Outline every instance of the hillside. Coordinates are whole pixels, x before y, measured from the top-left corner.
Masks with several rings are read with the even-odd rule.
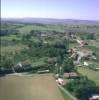
[[[93,21],[95,20],[91,21],[93,20],[84,20],[70,19],[58,19],[44,18],[2,18],[1,21],[15,22],[24,23],[35,23],[33,22],[40,23],[44,23],[48,24],[46,23],[51,24],[51,23],[54,24],[72,24],[77,25],[82,24],[85,25],[83,24],[90,25],[98,25],[99,27],[99,21]]]

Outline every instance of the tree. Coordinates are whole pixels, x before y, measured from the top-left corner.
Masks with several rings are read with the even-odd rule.
[[[87,39],[95,40],[95,34],[94,33],[90,33],[87,35]]]
[[[65,56],[62,66],[62,67],[64,71],[64,72],[68,72],[75,71],[75,67],[72,59],[69,59],[68,56]]]
[[[0,64],[1,62],[1,67],[10,68],[12,68],[14,64],[14,60],[13,57],[12,57],[9,55],[5,55],[1,57],[1,59]]]
[[[88,80],[88,78],[85,77],[82,77],[78,79],[72,80],[69,83],[67,83],[65,87],[66,87],[66,89],[68,89],[69,91],[72,92],[76,97],[79,98],[80,100],[88,100],[88,99],[91,95],[95,93],[99,93],[99,90],[97,91],[97,87],[96,84],[93,82],[94,81]],[[99,88],[98,89],[99,89]]]

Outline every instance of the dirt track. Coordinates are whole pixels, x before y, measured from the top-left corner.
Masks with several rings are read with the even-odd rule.
[[[1,77],[0,80],[0,100],[63,100],[63,98],[60,92],[52,75],[50,74],[45,74],[47,75],[42,75],[26,76],[11,76]]]

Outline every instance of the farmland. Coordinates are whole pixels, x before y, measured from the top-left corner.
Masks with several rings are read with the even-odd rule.
[[[84,99],[88,98],[89,94],[91,93],[93,92],[93,88],[94,88],[94,92],[96,92],[98,88],[99,84],[99,72],[94,70],[99,66],[98,58],[99,56],[99,38],[98,40],[99,34],[99,27],[97,23],[96,25],[90,24],[91,25],[84,24],[70,23],[58,22],[60,23],[46,22],[47,23],[39,22],[28,23],[22,22],[24,23],[18,22],[3,22],[5,23],[2,23],[0,38],[1,36],[1,52],[0,57],[1,55],[0,72],[1,76],[5,76],[4,77],[0,77],[0,100],[71,100],[75,97],[81,99],[79,100],[83,100],[83,95],[84,95],[86,95]],[[93,52],[89,55],[85,57],[83,56],[81,60],[77,59],[79,58],[79,54],[76,54],[81,50],[85,50],[89,53],[91,51]],[[64,82],[65,83],[63,87],[64,91],[58,88],[55,79],[57,80],[59,78],[62,78]],[[68,73],[66,75],[69,73],[73,73],[78,74],[76,78],[78,78],[73,80],[68,78],[73,78],[76,76],[72,77],[64,78],[64,73]],[[84,61],[91,63],[89,66],[83,66]],[[9,73],[19,73],[19,77],[17,74],[17,76],[9,75]],[[25,73],[23,72],[28,72],[32,74],[26,75],[22,75]],[[97,59],[92,59],[94,53],[96,58]],[[75,57],[73,59],[72,56],[73,53],[75,53]],[[89,44],[86,45],[81,45],[85,42]],[[58,74],[59,74],[58,78],[53,78],[54,77]],[[78,50],[76,52],[71,50],[73,50],[73,48]],[[82,41],[83,41],[84,42],[78,43],[77,40]],[[42,74],[36,74],[40,72],[45,72]],[[77,64],[82,66],[78,68]],[[46,71],[51,74],[45,74]],[[87,86],[89,86],[91,90],[89,90]],[[83,93],[86,86],[86,91]],[[76,59],[80,60],[76,63],[74,63],[78,60]],[[73,83],[74,80],[74,85]],[[88,95],[87,92],[89,93]]]
[[[78,72],[83,75],[88,77],[88,78],[96,83],[96,85],[98,85],[99,87],[99,72],[98,71],[94,71],[88,68],[78,68]]]
[[[6,76],[2,78],[0,78],[0,100],[64,100],[62,96],[60,91],[59,90],[53,77],[52,74],[44,74],[46,75],[41,75],[25,76]]]
[[[3,53],[7,53],[12,52],[19,51],[26,47],[27,46],[21,45],[17,45],[19,46],[16,45],[14,46],[6,46],[8,47],[5,46],[1,48],[1,52]]]

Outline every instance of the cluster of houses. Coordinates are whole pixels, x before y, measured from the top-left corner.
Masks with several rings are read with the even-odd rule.
[[[68,40],[72,42],[74,42],[74,41],[78,43],[80,46],[81,47],[85,45],[89,45],[88,44],[85,40],[82,40],[79,36],[75,35],[71,34],[73,35],[66,35],[62,38],[65,40]]]
[[[68,50],[68,52],[69,52],[71,56],[68,58],[73,58],[74,60],[74,64],[79,65],[80,65],[82,57],[83,58],[84,58],[88,60],[98,60],[97,57],[96,53],[91,50],[84,49],[82,48],[75,47]],[[88,61],[84,61],[83,64],[85,66],[89,66],[91,63],[92,65],[92,63]],[[98,65],[96,69],[95,67],[95,69],[97,72],[99,69]]]
[[[58,39],[67,40],[73,42],[74,42],[74,41],[78,43],[80,47],[85,46],[83,45],[88,45],[88,41],[87,43],[86,41],[81,39],[79,36],[71,34],[72,35],[65,35],[65,36],[62,34],[49,34],[51,35],[42,33],[41,36],[42,37],[46,37],[50,39]]]
[[[71,53],[71,54],[70,58],[74,58],[75,59],[76,57],[77,63],[79,63],[82,57],[96,59],[94,60],[98,59],[96,57],[96,53],[90,50],[84,49],[81,48],[81,49],[75,47],[73,48],[72,48],[67,52]]]
[[[73,62],[76,64],[79,64],[81,59],[83,58],[87,58],[97,60],[96,53],[90,50],[84,49],[83,50],[83,46],[88,45],[88,42],[87,42],[79,37],[79,36],[72,34],[70,35],[66,35],[62,38],[65,40],[68,40],[74,42],[74,41],[78,43],[80,45],[78,47],[74,47],[69,49],[68,51],[71,55],[70,58],[73,58],[75,60],[77,60]],[[84,65],[88,66],[88,63],[84,63]]]
[[[68,51],[70,54],[71,55],[70,58],[72,58],[76,61],[73,62],[78,65],[80,65],[82,57],[83,58],[92,59],[97,60],[96,53],[91,50],[83,49],[82,47],[86,45],[88,45],[88,43],[80,38],[79,36],[73,35],[67,35],[63,37],[64,40],[68,40],[72,42],[75,41],[80,45],[80,46],[69,49]],[[78,77],[78,74],[75,72],[68,72],[70,73],[65,73],[61,76],[57,74],[56,75],[56,82],[62,86],[64,86],[65,82],[64,83],[64,79],[74,79]],[[88,99],[91,100],[99,100],[99,94],[95,95],[93,95]],[[93,64],[92,63],[88,61],[84,61],[83,64],[85,66],[89,66],[89,64]],[[99,68],[96,68],[96,70],[99,70]]]
[[[46,34],[42,33],[41,36],[41,37],[45,37],[49,39],[60,39],[64,36],[61,34],[48,34],[44,33]]]
[[[78,74],[75,72],[67,72],[62,75],[56,74],[55,79],[56,77],[56,82],[61,85],[64,86],[65,84],[64,78],[65,79],[73,79],[78,78]]]

